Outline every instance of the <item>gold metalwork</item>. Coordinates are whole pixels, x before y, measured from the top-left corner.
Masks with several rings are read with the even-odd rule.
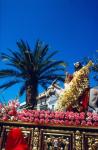
[[[52,125],[50,130],[49,128],[50,128],[49,126],[45,126],[45,130],[44,128],[43,130],[44,126],[43,127],[39,125],[39,129],[37,125],[35,126],[38,128],[30,128],[33,126],[28,126],[28,128],[25,127],[21,127],[24,134],[26,138],[28,143],[30,146],[30,150],[49,150],[49,148],[52,150],[58,146],[58,149],[56,150],[62,150],[60,149],[67,150],[98,150],[98,127],[94,128],[96,127],[64,127],[63,125],[63,128],[60,126],[54,129],[53,129]],[[8,126],[4,125],[2,129],[1,127],[2,133],[1,137],[3,137],[2,142],[3,140],[3,148],[1,144],[1,150],[3,149],[6,141],[6,138],[7,134],[11,128],[15,127],[15,124],[13,125],[9,123],[9,127],[7,123],[7,125]],[[17,123],[16,126],[17,128]],[[24,126],[24,124],[22,125]],[[76,129],[77,128],[79,129]]]
[[[75,142],[74,145],[75,150],[82,150],[82,136],[80,132],[80,131],[77,130],[75,133],[74,142]]]
[[[87,132],[83,132],[83,150],[98,150],[98,133]]]
[[[73,132],[71,131],[66,131],[58,130],[60,131],[56,130],[45,129],[41,130],[42,132],[42,138],[41,140],[42,142],[40,146],[42,148],[39,150],[67,150],[71,149],[69,150],[73,149],[72,142],[70,142],[74,139],[72,138]]]
[[[32,150],[39,150],[39,130],[40,129],[36,128],[34,130],[33,142],[33,146]]]

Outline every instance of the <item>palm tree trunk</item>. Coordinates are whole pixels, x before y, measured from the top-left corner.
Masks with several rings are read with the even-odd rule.
[[[38,84],[34,81],[32,82],[28,82],[26,88],[26,105],[28,105],[32,107],[33,108],[35,108],[33,107],[37,105],[37,100],[36,99],[38,94],[38,90],[37,86]]]

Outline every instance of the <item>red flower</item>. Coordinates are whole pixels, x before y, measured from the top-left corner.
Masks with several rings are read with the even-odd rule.
[[[74,121],[69,121],[69,125],[74,125]]]
[[[87,126],[92,126],[92,122],[91,121],[87,121],[87,125],[86,123]]]
[[[78,120],[80,119],[79,113],[75,113],[74,116],[75,114],[75,119]]]
[[[75,115],[75,113],[73,112],[69,112],[69,119],[72,120],[74,119]]]
[[[45,116],[46,115],[41,112],[39,116],[40,118],[44,118]]]
[[[59,113],[55,113],[55,119],[59,119],[60,116]]]
[[[49,118],[49,114],[46,113],[45,116],[46,120],[47,119]]]
[[[92,117],[92,113],[91,112],[87,112],[87,116],[90,117]]]
[[[69,125],[69,121],[67,120],[65,120],[65,125],[69,126],[67,125]]]
[[[39,123],[41,121],[37,118],[35,118],[34,121],[34,123]]]
[[[80,120],[84,120],[85,118],[85,114],[86,113],[82,112],[80,114]]]
[[[71,112],[67,111],[65,113],[65,118],[68,119],[69,119],[69,115],[70,113]]]
[[[65,122],[62,120],[60,120],[60,124],[63,125],[64,125]]]
[[[55,116],[53,112],[51,114],[50,112],[49,118],[51,119],[55,118]]]
[[[15,108],[14,108],[8,112],[8,115],[15,116],[17,114],[17,110],[16,112]]]
[[[80,125],[80,121],[78,120],[76,120],[75,123],[75,125]]]
[[[98,121],[98,114],[97,113],[93,113],[93,116],[92,117],[94,121]]]
[[[98,122],[94,122],[93,125],[94,126],[98,126]]]
[[[8,119],[8,117],[6,115],[2,117],[3,122],[4,121],[7,121]]]
[[[49,123],[49,119],[45,119],[45,123],[48,124]]]
[[[86,121],[84,120],[82,120],[81,123],[82,126],[85,126],[86,125]]]
[[[44,119],[40,119],[39,123],[40,122],[42,124],[46,123],[45,122],[45,120]]]

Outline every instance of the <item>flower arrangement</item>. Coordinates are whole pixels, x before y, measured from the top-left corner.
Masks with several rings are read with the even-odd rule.
[[[0,103],[0,120],[6,121],[9,120],[17,120],[17,114],[19,106],[20,105],[18,99],[14,100],[11,100],[7,103],[9,104],[6,104]]]
[[[24,109],[20,110],[19,108],[19,104],[18,100],[12,100],[14,101],[9,101],[7,105],[4,104],[0,104],[0,121],[11,121],[24,122],[28,122],[34,124],[48,125],[57,126],[96,126],[94,127],[98,126],[98,114],[96,113],[86,112],[88,113],[80,112],[82,113],[77,113],[66,111],[67,112],[50,111],[46,110],[48,111],[42,110],[43,111],[37,110],[28,110]]]

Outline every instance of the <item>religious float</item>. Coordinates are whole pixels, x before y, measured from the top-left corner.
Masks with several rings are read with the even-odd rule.
[[[25,138],[29,146],[30,150],[97,150],[98,148],[98,118],[96,102],[98,101],[98,97],[97,99],[90,100],[90,101],[91,105],[90,105],[92,109],[88,109],[89,100],[90,94],[90,90],[88,76],[90,67],[92,66],[92,62],[90,61],[87,65],[81,68],[80,70],[76,71],[68,84],[67,89],[65,88],[61,93],[57,101],[56,108],[55,106],[55,111],[49,110],[35,110],[19,109],[19,104],[17,100],[8,102],[8,105],[0,104],[0,150],[4,150],[8,133],[12,128],[17,127],[21,128]],[[95,97],[98,93],[98,90],[94,90],[95,94]],[[91,101],[95,101],[94,106],[91,102]],[[95,106],[94,108],[92,107]]]

